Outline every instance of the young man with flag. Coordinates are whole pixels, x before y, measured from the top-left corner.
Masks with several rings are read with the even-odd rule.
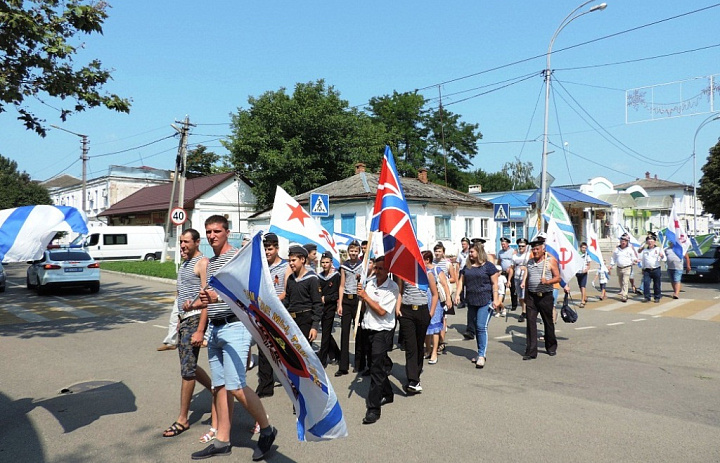
[[[217,414],[217,432],[215,441],[204,449],[191,455],[194,460],[232,454],[230,439],[231,420],[234,398],[239,401],[260,426],[260,437],[253,454],[253,461],[262,460],[270,450],[277,434],[277,430],[271,426],[263,405],[258,396],[246,383],[246,368],[244,364],[246,360],[252,338],[248,330],[213,288],[209,287],[200,292],[200,298],[205,307],[212,329],[208,344],[208,353],[213,390],[213,398]],[[225,217],[218,215],[212,215],[205,222],[205,229],[208,242],[213,249],[214,255],[208,260],[207,277],[211,277],[233,258],[239,250],[228,243],[229,233],[229,224]]]
[[[384,256],[380,256],[374,260],[375,277],[369,281],[365,289],[358,282],[357,293],[359,298],[363,300],[367,308],[362,323],[363,328],[366,333],[371,354],[370,381],[370,387],[366,401],[366,415],[363,420],[363,424],[373,424],[380,418],[382,405],[394,402],[394,396],[388,376],[392,368],[393,364],[388,354],[392,347],[392,342],[395,323],[395,308],[397,304],[399,289],[396,283],[389,278]]]

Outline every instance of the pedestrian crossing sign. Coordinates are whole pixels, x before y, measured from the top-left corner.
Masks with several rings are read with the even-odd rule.
[[[494,218],[495,222],[508,222],[509,220],[510,212],[509,203],[498,203],[493,205],[494,209]]]
[[[325,217],[329,216],[329,194],[311,193],[310,198],[310,212],[312,216]]]

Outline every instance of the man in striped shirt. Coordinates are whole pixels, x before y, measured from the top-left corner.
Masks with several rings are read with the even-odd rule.
[[[262,460],[270,450],[277,434],[277,430],[271,426],[263,405],[258,396],[246,383],[246,369],[244,365],[252,338],[247,329],[214,289],[207,288],[200,293],[201,299],[206,308],[212,329],[208,345],[208,352],[213,390],[213,398],[217,413],[217,433],[215,441],[203,450],[192,454],[192,459],[203,459],[215,456],[227,455],[231,453],[230,437],[233,397],[239,401],[260,426],[260,437],[252,457],[254,461]],[[212,215],[205,222],[206,237],[215,254],[209,259],[207,271],[208,280],[239,251],[228,243],[229,227],[227,219],[219,215]]]
[[[177,279],[177,294],[176,303],[178,311],[178,337],[177,342],[181,368],[181,396],[180,413],[176,421],[162,433],[164,437],[175,437],[189,428],[188,416],[190,404],[195,387],[196,380],[211,391],[211,383],[210,378],[203,368],[197,365],[197,361],[207,322],[207,314],[202,310],[202,302],[196,298],[201,289],[206,283],[206,274],[207,260],[199,250],[200,236],[197,230],[191,228],[184,231],[179,240],[179,245],[183,262],[180,266]]]

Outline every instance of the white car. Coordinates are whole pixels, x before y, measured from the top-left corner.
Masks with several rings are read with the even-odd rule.
[[[28,289],[36,288],[40,295],[47,293],[49,288],[66,287],[84,287],[95,293],[99,291],[100,285],[100,270],[99,265],[86,251],[70,249],[55,249],[45,251],[41,259],[31,262],[27,270],[26,284]]]

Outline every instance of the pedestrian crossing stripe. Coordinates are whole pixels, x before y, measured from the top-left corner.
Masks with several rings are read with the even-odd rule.
[[[316,214],[327,214],[327,209],[321,197],[318,197],[316,202],[312,209],[312,212]]]

